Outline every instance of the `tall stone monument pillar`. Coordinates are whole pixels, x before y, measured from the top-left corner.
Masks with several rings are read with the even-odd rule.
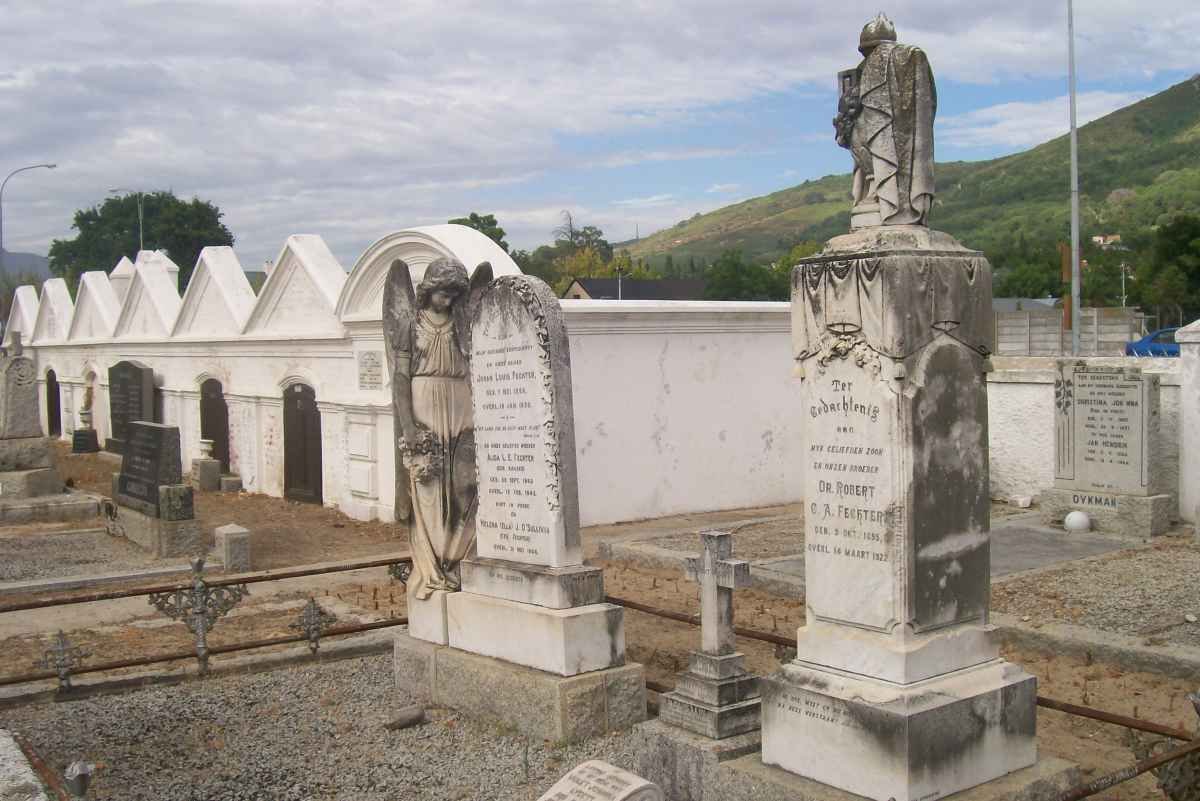
[[[881,15],[863,30],[859,70],[843,75],[837,139],[852,145],[856,166],[853,232],[830,240],[822,253],[797,264],[792,277],[793,339],[808,459],[804,479],[807,625],[798,631],[797,659],[763,682],[763,762],[868,798],[913,801],[943,797],[1035,763],[1035,678],[1000,658],[989,622],[989,503],[986,374],[993,327],[990,266],[982,254],[923,224],[932,202],[933,142],[924,138],[934,116],[932,74],[920,50],[896,43],[892,23]]]

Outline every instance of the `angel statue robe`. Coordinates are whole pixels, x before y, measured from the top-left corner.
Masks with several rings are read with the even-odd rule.
[[[859,110],[850,139],[850,148],[854,157],[854,198],[856,211],[877,202],[880,223],[884,225],[926,224],[935,192],[933,123],[936,112],[936,91],[933,75],[926,55],[920,48],[891,42],[882,42],[871,50],[858,69]]]

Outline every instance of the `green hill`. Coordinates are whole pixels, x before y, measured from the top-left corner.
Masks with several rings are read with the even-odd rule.
[[[1174,211],[1200,213],[1200,79],[1200,75],[1080,128],[1080,177],[1083,234],[1115,233],[1134,240]],[[984,251],[1000,270],[1034,253],[1053,252],[1054,243],[1069,236],[1069,139],[1065,135],[1027,151],[990,161],[938,163],[936,169],[938,192],[930,221],[933,227],[950,233],[969,246]],[[805,240],[824,240],[848,230],[850,176],[833,175],[697,216],[640,240],[617,245],[657,267],[670,255],[675,265],[712,261],[724,251],[738,249],[751,261],[770,261],[784,254],[793,244]]]

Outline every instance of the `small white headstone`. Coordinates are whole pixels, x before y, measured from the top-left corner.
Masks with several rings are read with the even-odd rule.
[[[634,774],[600,760],[593,760],[581,764],[571,771],[540,797],[538,801],[664,801],[664,794],[658,786]]]

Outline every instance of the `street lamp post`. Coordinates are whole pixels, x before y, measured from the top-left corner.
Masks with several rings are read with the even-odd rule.
[[[1069,89],[1070,117],[1071,243],[1072,262],[1071,299],[1072,355],[1078,356],[1080,351],[1081,319],[1081,281],[1078,154],[1078,141],[1076,107],[1076,80],[1073,1],[1067,1],[1068,24]]]
[[[143,192],[140,190],[136,190],[124,188],[115,188],[110,190],[110,194],[114,194],[122,192],[129,192],[136,193],[137,199],[138,220],[139,232],[139,252],[144,250],[143,227]]]
[[[0,274],[4,273],[3,223],[3,192],[9,180],[18,173],[39,168],[55,169],[57,165],[53,163],[44,163],[26,166],[12,171],[0,184]]]

